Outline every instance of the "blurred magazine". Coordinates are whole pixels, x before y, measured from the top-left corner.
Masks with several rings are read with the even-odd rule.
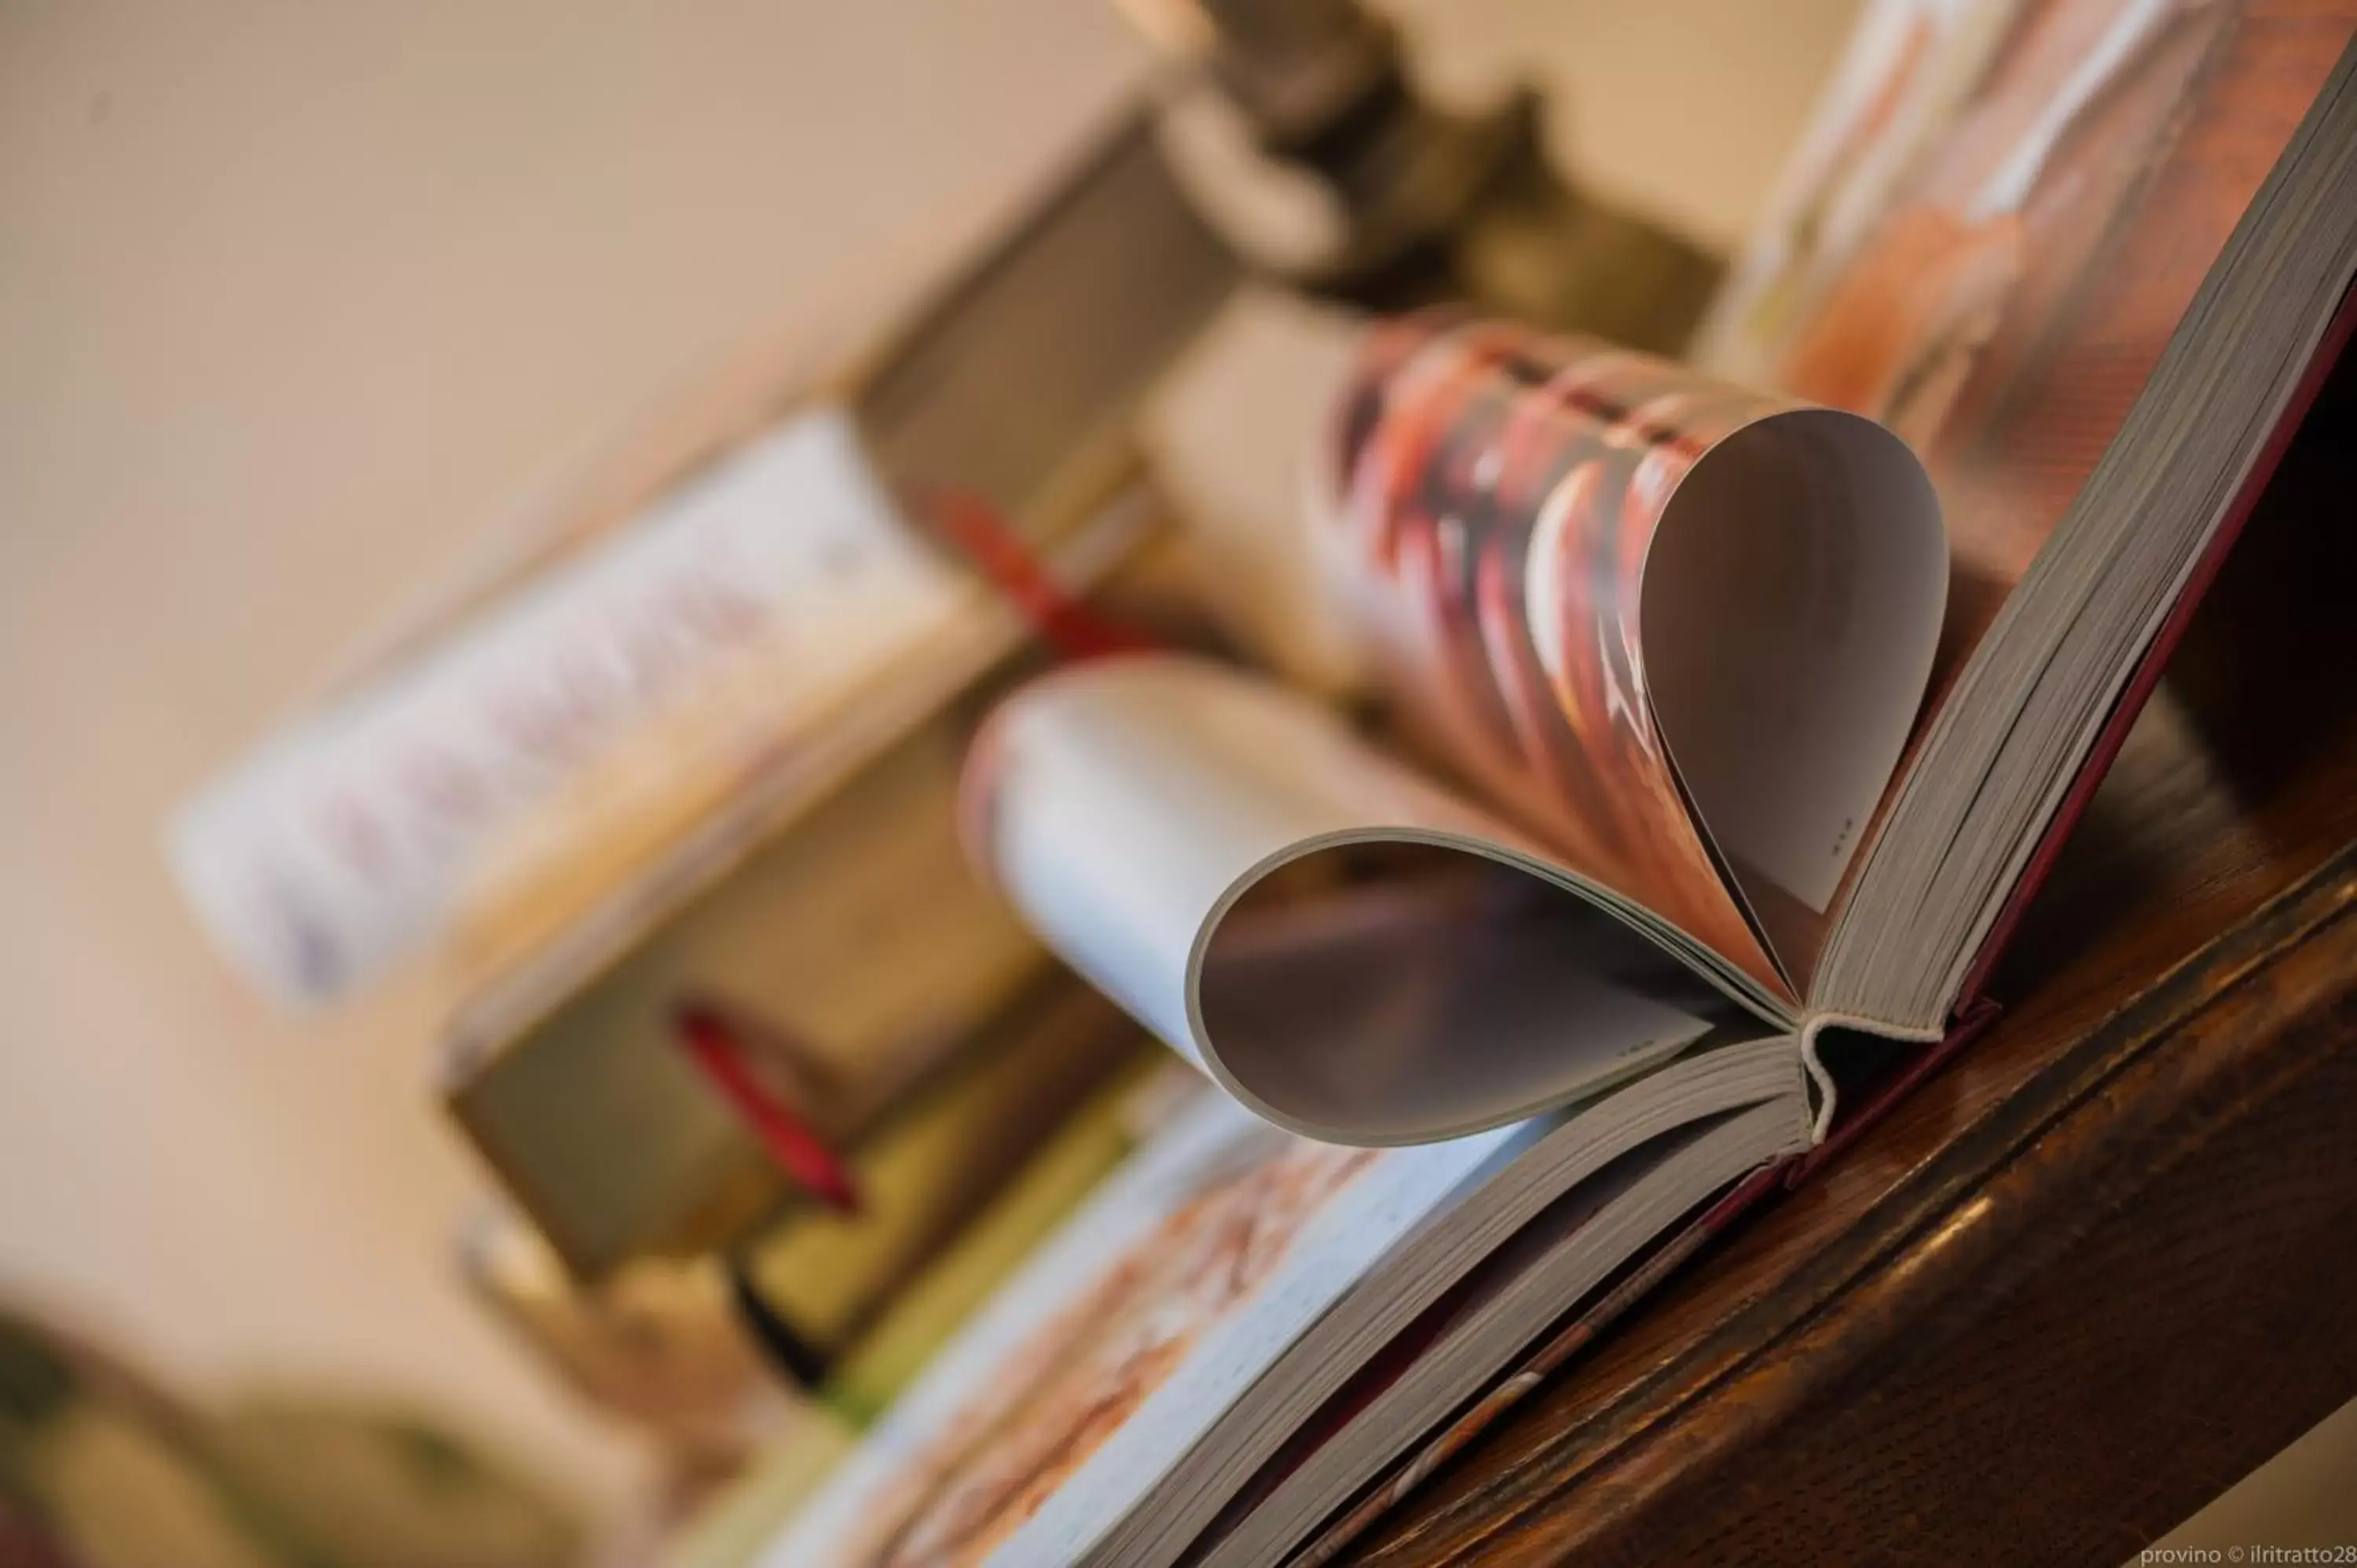
[[[2347,334],[2357,256],[2357,5],[2299,13],[2199,0],[1878,0],[1688,364],[1444,316],[1378,326],[1363,338],[1306,482],[1396,724],[1374,736],[1271,679],[1181,655],[1130,655],[1068,666],[1003,704],[967,760],[968,846],[1048,945],[1206,1073],[1218,1089],[1142,1156],[945,1355],[763,1561],[776,1564],[1265,1563],[1327,1553],[1512,1395],[1503,1369],[1544,1369],[1835,1127],[1845,1108],[1818,1048],[1830,1030],[1952,1048],[1986,1017],[1986,970],[2112,754]]]

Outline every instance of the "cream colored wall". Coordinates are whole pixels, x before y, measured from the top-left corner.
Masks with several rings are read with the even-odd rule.
[[[456,1293],[443,1262],[447,1223],[478,1180],[424,1098],[425,1045],[444,999],[415,981],[321,1020],[275,1017],[239,990],[204,949],[161,872],[156,831],[169,804],[299,698],[361,631],[453,561],[535,469],[622,416],[667,379],[922,222],[926,212],[1037,166],[1141,69],[1142,54],[1104,0],[771,0],[771,4],[409,5],[0,0],[0,984],[12,1026],[0,1049],[0,1286],[84,1309],[186,1377],[317,1370],[415,1391],[472,1412],[581,1481],[609,1489],[635,1473],[626,1452],[562,1403]],[[1537,57],[1571,89],[1554,134],[1597,181],[1724,239],[1738,230],[1835,45],[1853,1],[1422,0],[1408,8],[1443,88],[1473,91]]]

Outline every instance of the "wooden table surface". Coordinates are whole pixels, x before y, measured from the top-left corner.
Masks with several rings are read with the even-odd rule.
[[[1806,1185],[1752,1215],[1355,1544],[1354,1562],[1799,1564],[2123,1563],[2357,1392],[2357,702],[2346,689],[2357,669],[2357,378],[2343,367],[1998,973],[2004,1019]]]

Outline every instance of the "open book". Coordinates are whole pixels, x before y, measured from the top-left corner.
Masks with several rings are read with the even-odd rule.
[[[1871,8],[1792,174],[1685,365],[1448,317],[1378,327],[1362,342],[1303,488],[1372,648],[1394,723],[1370,732],[1264,676],[1177,654],[1071,665],[1013,697],[967,763],[971,845],[1039,935],[1219,1086],[1086,1213],[886,1423],[769,1560],[782,1563],[1276,1562],[1472,1401],[1573,1307],[1642,1273],[1650,1251],[1748,1172],[1823,1141],[1844,1109],[1819,1047],[1831,1030],[1938,1043],[1970,1018],[1991,959],[2114,749],[2347,331],[2357,259],[2357,6],[2299,13],[2205,0],[1884,0]]]
[[[1932,1040],[1972,1001],[1980,956],[2165,625],[2180,617],[2333,327],[2357,234],[2345,103],[2329,90],[2265,188],[2226,191],[2214,162],[2167,164],[2152,189],[2046,123],[2010,129],[2040,145],[2018,147],[1971,120],[1925,161],[1924,189],[1863,239],[1776,365],[1783,387],[1845,402],[1891,427],[1592,342],[1539,339],[1519,328],[1417,319],[1372,334],[1308,479],[1415,746],[1431,766],[1403,760],[1274,682],[1196,660],[1137,660],[1075,668],[1038,684],[999,714],[968,774],[977,850],[1038,929],[1073,964],[1269,1120],[1323,1138],[1377,1144],[1448,1136],[1528,1116],[1592,1090],[1627,1031],[1603,993],[1725,1008],[1795,1039],[1802,1061],[1829,1026]],[[2149,95],[2147,136],[2176,134],[2187,87],[2235,64],[2225,12],[2147,5],[2048,7],[2001,60],[2108,127]],[[1501,868],[1570,905],[1555,945],[1532,940],[1516,904],[1494,934],[1451,918],[1447,944],[1405,939],[1388,924],[1271,961],[1254,932],[1372,844],[1415,845]],[[1742,342],[1739,319],[1806,285],[1812,257],[1746,264],[1713,341]],[[1979,210],[2003,256],[1956,280],[1936,267]],[[2063,211],[2039,213],[2029,155],[2077,159]],[[1366,1036],[1374,990],[1426,998],[1378,1049]],[[2199,220],[2216,230],[2204,269],[2186,255]],[[2164,333],[2153,293],[2173,281],[2181,294]],[[2072,12],[2109,9],[2106,29],[2071,28]],[[2176,35],[2217,33],[2214,62]],[[1831,1081],[1819,1078],[1818,1130],[1835,1112]]]

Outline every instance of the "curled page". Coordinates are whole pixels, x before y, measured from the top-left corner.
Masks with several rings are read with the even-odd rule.
[[[1327,1141],[1381,1144],[1435,1140],[1513,1121],[1609,1086],[1692,1045],[1736,1009],[1688,970],[1707,955],[1664,951],[1674,933],[1639,934],[1648,917],[1581,880],[1532,841],[1364,744],[1329,710],[1269,682],[1198,658],[1141,654],[1078,665],[1028,686],[994,714],[968,760],[967,831],[974,851],[1045,940],[1099,987],[1267,1121]]]
[[[1376,332],[1337,411],[1318,502],[1340,534],[1359,607],[1409,724],[1580,875],[1651,910],[1789,1002],[1806,987],[1805,963],[1905,745],[1931,671],[1946,596],[1947,550],[1932,483],[1905,443],[1869,419],[1725,384],[1681,366],[1587,339],[1424,317]]]

